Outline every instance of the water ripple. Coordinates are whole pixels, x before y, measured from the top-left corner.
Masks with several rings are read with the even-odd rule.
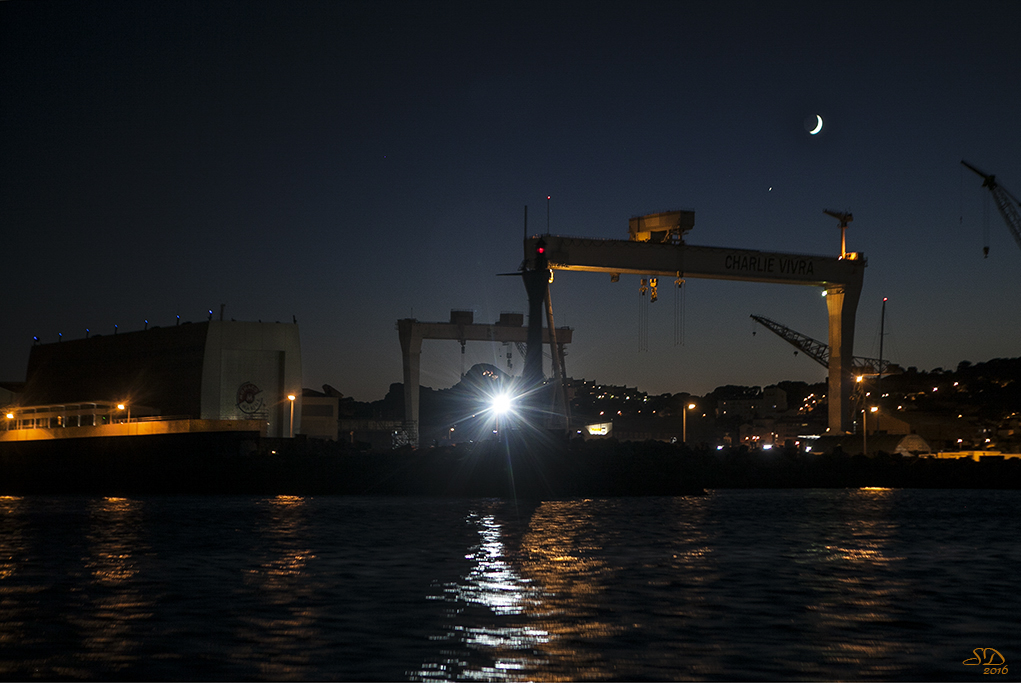
[[[1020,561],[1021,493],[1000,491],[809,490],[805,491],[716,491],[701,497],[550,501],[526,504],[495,500],[270,497],[266,498],[0,498],[0,678],[297,680],[301,679],[386,680],[747,680],[780,679],[958,680],[975,672],[963,664],[975,648],[996,648],[1010,665],[1019,656],[1012,639],[1021,605],[1014,586]]]

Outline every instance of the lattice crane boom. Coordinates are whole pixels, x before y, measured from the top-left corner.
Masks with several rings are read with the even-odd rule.
[[[986,174],[962,159],[961,164],[983,178],[983,187],[987,187],[992,194],[998,210],[1017,244],[1021,249],[1021,213],[1019,209],[1021,202],[997,182],[994,175]]]
[[[812,338],[766,317],[752,314],[751,318],[783,339],[827,369],[829,365],[829,356],[830,350],[828,345]],[[901,369],[888,361],[855,356],[852,360],[852,370],[853,374],[870,375],[878,375],[881,363],[883,375],[900,373]]]
[[[804,353],[824,367],[829,368],[829,347],[826,343],[816,340],[768,318],[752,314],[751,318]]]

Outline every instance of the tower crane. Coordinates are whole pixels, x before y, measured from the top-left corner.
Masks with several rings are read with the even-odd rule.
[[[1021,213],[1019,209],[1021,202],[997,182],[994,175],[986,174],[962,159],[961,164],[982,177],[984,181],[982,186],[988,188],[992,194],[998,209],[1014,239],[1021,249]],[[987,244],[984,248],[984,255],[988,256],[989,248]]]
[[[828,370],[830,349],[828,345],[805,335],[777,322],[762,316],[752,314],[751,318],[807,355]],[[852,374],[859,375],[878,375],[882,362],[882,375],[897,374],[902,372],[901,368],[885,360],[857,357],[852,357]]]
[[[847,258],[846,243],[846,230],[848,227],[849,223],[853,221],[853,215],[849,212],[838,212],[824,209],[824,214],[825,214],[838,219],[841,232],[841,259]]]

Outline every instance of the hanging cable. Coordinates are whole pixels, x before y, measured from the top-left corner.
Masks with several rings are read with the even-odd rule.
[[[960,177],[959,180],[959,226],[963,228],[963,213],[964,191],[964,175],[963,173],[964,167],[962,164],[959,168]]]
[[[898,353],[898,349],[899,343],[896,334],[896,325],[898,321],[896,315],[896,307],[893,305],[887,307],[885,314],[884,323],[885,330],[883,336],[885,339],[885,351],[880,354],[883,358],[883,363],[885,368],[889,368],[891,364],[891,359],[900,357]]]
[[[677,277],[674,282],[675,286],[674,291],[674,346],[684,345],[684,329],[685,299],[686,291],[684,286],[686,281],[683,278]]]
[[[639,339],[638,348],[639,351],[648,351],[648,299],[645,297],[648,290],[646,278],[642,278],[640,283],[639,292],[638,334]]]
[[[990,193],[983,193],[983,210],[982,214],[983,226],[983,249],[984,257],[987,258],[989,253],[990,245]]]

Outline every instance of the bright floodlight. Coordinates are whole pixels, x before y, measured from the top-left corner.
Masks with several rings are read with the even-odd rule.
[[[507,394],[501,393],[493,397],[491,403],[491,409],[494,414],[499,415],[504,414],[511,410],[512,404],[511,398]]]

